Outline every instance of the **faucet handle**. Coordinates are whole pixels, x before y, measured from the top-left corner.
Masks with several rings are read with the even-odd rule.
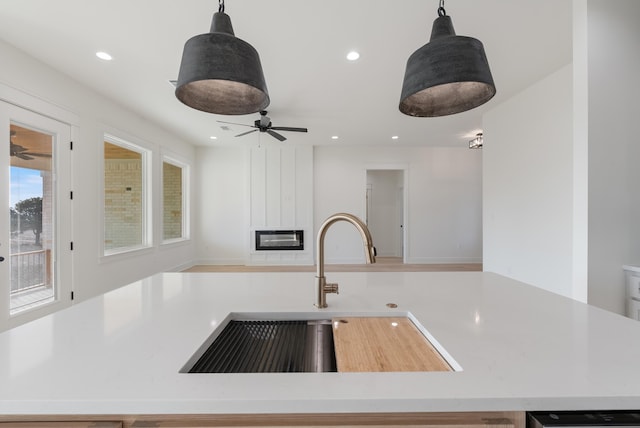
[[[324,292],[328,294],[330,293],[339,294],[339,285],[336,283],[326,283],[324,287]]]

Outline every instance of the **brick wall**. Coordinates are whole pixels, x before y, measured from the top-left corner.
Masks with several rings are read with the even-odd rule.
[[[173,239],[182,237],[182,197],[182,168],[165,162],[163,164],[163,239]]]
[[[143,210],[142,165],[141,159],[124,160],[120,159],[105,159],[105,174],[105,250],[142,245],[143,241]]]

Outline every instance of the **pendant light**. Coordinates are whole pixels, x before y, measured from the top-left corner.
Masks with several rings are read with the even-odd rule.
[[[192,108],[206,112],[225,115],[240,115],[254,113],[265,109],[270,101],[258,53],[249,43],[235,37],[230,18],[224,11],[224,0],[219,0],[219,11],[213,15],[210,32],[192,37],[185,44],[175,92],[176,97],[183,103]]]
[[[435,117],[449,115],[469,110],[482,105],[495,95],[496,90],[482,43],[474,38],[456,35],[453,26],[451,18],[444,9],[444,0],[440,0],[437,17],[433,24],[430,41],[412,54],[407,63],[399,108],[402,113],[412,116],[423,117]]]

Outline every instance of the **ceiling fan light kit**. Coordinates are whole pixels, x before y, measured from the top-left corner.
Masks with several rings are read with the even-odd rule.
[[[444,9],[444,0],[440,0],[438,11],[438,18],[434,21],[429,42],[414,52],[408,59],[401,94],[399,108],[402,113],[418,117],[439,117],[467,111],[488,102],[495,94],[496,90],[484,49],[483,44],[475,38],[456,35],[451,18]]]
[[[183,103],[192,108],[210,113],[226,115],[240,115],[254,113],[262,110],[269,105],[270,100],[258,52],[247,42],[235,37],[230,18],[224,11],[224,0],[219,0],[219,10],[213,16],[210,32],[192,37],[185,44],[175,92],[176,97]]]

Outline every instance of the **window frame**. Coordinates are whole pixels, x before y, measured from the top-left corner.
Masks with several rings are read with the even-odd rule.
[[[153,150],[143,143],[138,140],[131,137],[124,138],[117,136],[110,132],[104,132],[103,136],[101,188],[102,186],[101,233],[100,241],[101,243],[101,256],[104,258],[112,258],[115,256],[149,250],[153,248],[153,212],[152,208],[153,182],[153,170],[152,166]],[[141,228],[142,237],[141,244],[115,248],[113,249],[107,249],[105,244],[106,232],[106,209],[105,200],[106,196],[105,169],[104,143],[108,143],[141,154],[141,166],[142,170],[141,175],[142,180],[141,199],[142,218],[143,224]]]

